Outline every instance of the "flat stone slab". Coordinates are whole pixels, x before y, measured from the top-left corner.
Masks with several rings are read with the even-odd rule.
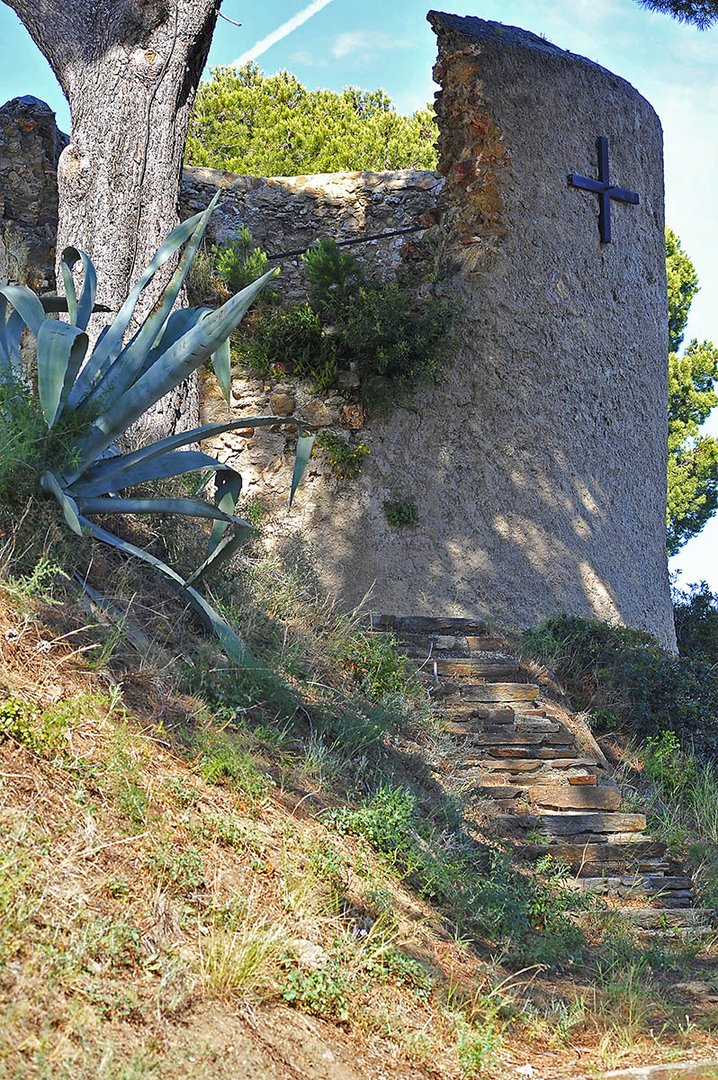
[[[596,872],[591,868],[625,864],[631,867],[641,864],[649,865],[659,863],[663,865],[663,857],[667,849],[665,842],[647,839],[637,834],[631,834],[631,841],[627,843],[599,842],[594,841],[587,844],[576,844],[571,841],[528,844],[516,850],[521,859],[541,858],[549,851],[557,858],[592,875]]]
[[[639,833],[646,828],[646,818],[644,814],[630,813],[574,813],[559,813],[504,815],[499,815],[494,819],[497,827],[511,834],[524,833],[536,831],[557,835],[620,833]]]
[[[508,658],[497,656],[493,658],[478,659],[446,658],[440,658],[434,659],[430,657],[425,661],[425,671],[434,672],[440,676],[471,677],[506,680],[506,675],[510,681],[526,682],[530,681],[527,675],[519,665]]]
[[[621,803],[620,790],[615,786],[602,786],[582,785],[578,786],[564,785],[539,785],[532,786],[530,793],[531,800],[538,806],[551,809],[582,809],[619,810]]]
[[[663,894],[671,894],[670,899],[679,897],[682,905],[689,906],[690,899],[693,895],[693,881],[688,877],[663,877],[659,875],[636,875],[581,877],[569,881],[570,887],[580,892],[591,892],[603,895],[608,894],[623,896],[647,896],[663,898]],[[670,898],[666,895],[665,900]]]
[[[709,927],[715,917],[715,913],[712,909],[694,908],[677,909],[665,908],[613,908],[612,911],[617,911],[635,926],[642,929],[673,929],[678,928]]]
[[[703,1061],[693,1060],[680,1063],[676,1062],[668,1064],[641,1066],[598,1074],[596,1080],[718,1080],[718,1059]]]
[[[516,703],[535,700],[539,694],[539,689],[537,685],[532,683],[498,682],[474,683],[461,684],[455,683],[447,683],[441,684],[442,689],[439,697],[445,697],[449,700],[463,700],[469,702],[494,703]]]

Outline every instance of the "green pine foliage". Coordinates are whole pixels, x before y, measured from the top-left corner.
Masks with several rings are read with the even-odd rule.
[[[667,546],[669,555],[675,555],[688,540],[699,533],[718,508],[718,439],[700,431],[718,402],[718,349],[711,342],[694,340],[680,353],[691,303],[699,288],[696,271],[675,233],[668,228],[666,236],[669,320],[668,492],[667,505]]]
[[[700,30],[706,30],[718,21],[718,0],[637,0],[641,5],[650,10],[668,14],[680,21],[696,26]]]
[[[433,109],[425,108],[408,117],[397,112],[386,92],[347,88],[339,93],[325,89],[309,90],[287,71],[265,76],[254,63],[238,69],[216,68],[209,81],[200,85],[193,112],[186,152],[187,163],[253,176],[295,175],[348,170],[386,170],[410,167],[429,169],[436,168],[436,126]]]

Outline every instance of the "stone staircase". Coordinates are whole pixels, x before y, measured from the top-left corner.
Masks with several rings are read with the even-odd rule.
[[[437,777],[446,789],[460,789],[467,804],[467,816],[483,834],[489,833],[508,846],[517,861],[529,865],[548,855],[570,868],[570,885],[578,891],[600,895],[640,931],[697,936],[710,935],[714,912],[696,906],[693,882],[686,869],[669,855],[665,844],[647,835],[644,814],[621,811],[622,796],[609,765],[587,727],[544,692],[551,679],[539,678],[513,655],[506,641],[489,633],[485,625],[460,618],[396,617],[374,626],[393,632],[404,652],[416,662],[420,677],[443,710],[450,747],[435,764]]]

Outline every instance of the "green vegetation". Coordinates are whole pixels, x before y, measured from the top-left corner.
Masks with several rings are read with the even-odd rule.
[[[0,287],[0,412],[5,450],[0,476],[0,490],[9,502],[28,497],[28,487],[57,502],[67,527],[79,537],[90,536],[148,563],[182,593],[232,657],[241,658],[246,650],[238,635],[193,586],[233,554],[252,529],[249,522],[234,515],[242,479],[233,469],[196,450],[178,451],[219,432],[286,422],[280,418],[253,418],[206,426],[166,438],[133,452],[121,453],[116,444],[152,406],[210,358],[227,401],[231,396],[229,337],[273,273],[267,273],[247,285],[214,313],[191,307],[173,311],[218,197],[206,210],[178,226],[160,247],[112,323],[106,327],[89,355],[88,321],[95,310],[96,275],[88,256],[69,247],[61,255],[66,297],[38,297],[25,286]],[[212,520],[212,530],[204,560],[187,580],[145,548],[138,547],[95,523],[91,517],[112,515],[164,514]],[[118,497],[117,492],[199,472],[216,480],[215,503],[197,498]],[[156,306],[126,344],[122,343],[139,298],[159,268],[177,253],[179,264]],[[37,398],[30,391],[19,345],[26,326],[36,339]],[[299,434],[291,500],[311,450],[313,437]],[[83,272],[82,289],[78,297],[71,270],[79,263]],[[242,264],[257,271],[256,253],[246,249]],[[69,323],[50,316],[55,311],[67,311]],[[56,436],[40,436],[41,419]]]
[[[210,81],[200,84],[192,116],[186,152],[187,163],[253,176],[288,176],[346,170],[382,170],[404,168],[432,169],[436,167],[436,127],[433,109],[427,108],[406,117],[397,113],[388,95],[382,90],[369,92],[350,87],[339,93],[327,90],[308,90],[288,71],[265,76],[254,63],[240,68],[215,68]]]
[[[317,436],[316,445],[325,452],[333,473],[339,480],[354,480],[361,475],[366,460],[370,455],[371,451],[363,441],[356,443],[330,431],[323,431]]]
[[[396,527],[411,526],[418,524],[419,519],[417,506],[415,500],[412,496],[405,496],[392,500],[388,500],[384,502],[384,510],[386,518],[389,524]]]
[[[231,293],[237,293],[259,279],[269,270],[267,254],[253,244],[251,233],[246,227],[241,227],[234,240],[212,248],[216,272]]]
[[[676,598],[676,618],[681,656],[668,655],[649,634],[637,630],[614,626],[578,616],[560,615],[551,617],[540,626],[523,634],[520,644],[524,655],[548,665],[568,692],[574,707],[590,711],[598,726],[645,738],[666,731],[674,732],[685,747],[713,753],[718,752],[718,654],[715,647],[718,636],[718,600],[705,586]]]
[[[694,340],[679,354],[692,300],[699,288],[696,271],[675,233],[668,228],[666,235],[669,319],[668,493],[667,510],[668,537],[667,542],[669,555],[675,555],[688,540],[699,533],[718,508],[718,439],[699,430],[718,404],[718,349],[711,342]]]
[[[718,0],[636,0],[644,7],[651,10],[669,14],[681,22],[694,25],[701,31],[709,28],[718,21]]]
[[[634,749],[642,768],[638,777],[629,777],[638,789],[638,808],[646,812],[652,834],[667,842],[671,854],[684,860],[691,867],[701,901],[707,907],[718,908],[718,767],[714,760],[700,757],[689,749],[684,749],[674,731],[663,731]]]
[[[398,405],[407,404],[415,393],[439,381],[451,341],[450,324],[453,310],[448,303],[429,296],[416,300],[415,282],[407,280],[383,282],[369,278],[359,258],[339,248],[333,240],[323,238],[303,256],[308,284],[308,302],[288,308],[269,308],[257,313],[242,333],[234,337],[234,351],[239,361],[260,372],[277,371],[311,379],[319,393],[341,384],[338,373],[349,368],[359,383],[358,394],[363,403],[376,414],[388,413]]]

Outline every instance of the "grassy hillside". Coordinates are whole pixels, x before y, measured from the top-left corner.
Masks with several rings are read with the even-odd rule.
[[[718,987],[712,965],[689,945],[659,940],[643,945],[596,902],[579,899],[549,860],[540,879],[514,869],[485,822],[483,832],[465,819],[460,792],[440,789],[430,766],[442,755],[442,725],[408,663],[386,635],[369,634],[359,614],[343,615],[315,590],[308,571],[289,571],[251,550],[215,588],[215,599],[252,644],[256,665],[234,670],[152,577],[107,553],[63,547],[54,517],[5,520],[0,625],[0,1077],[135,1079],[150,1077],[501,1077],[531,1063],[537,1077],[581,1077],[600,1067],[710,1053],[714,1002],[690,996],[684,985],[699,979]],[[159,529],[148,539],[181,558],[193,536],[172,536]],[[79,568],[113,607],[92,606],[71,575]]]

